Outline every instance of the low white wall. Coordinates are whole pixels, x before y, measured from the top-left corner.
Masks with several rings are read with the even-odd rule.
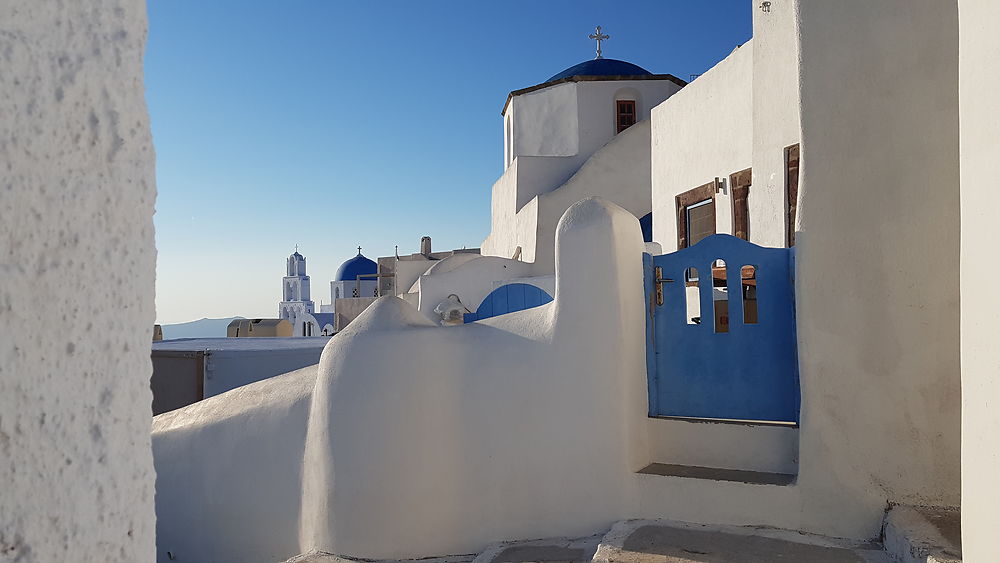
[[[730,55],[652,111],[651,158],[651,207],[653,214],[653,240],[661,244],[666,253],[677,250],[677,220],[675,196],[712,181],[717,177],[728,179],[729,175],[751,167],[753,151],[752,89],[753,73],[753,41],[733,51]],[[733,233],[731,187],[716,194],[716,232],[729,234]]]
[[[994,26],[1000,19],[1000,4],[992,0],[960,0],[960,73],[959,82],[961,125],[961,258],[962,308],[961,312],[962,358],[962,550],[967,561],[1000,561],[1000,545],[995,540],[995,510],[1000,504],[1000,487],[996,478],[1000,449],[997,437],[1000,432],[1000,358],[996,346],[996,323],[1000,316],[1000,306],[991,295],[984,296],[983,287],[992,285],[997,277],[995,233],[995,212],[1000,202],[995,170],[1000,148],[1000,110],[997,103],[998,76],[995,68],[1000,57],[1000,39]]]
[[[301,477],[307,419],[317,370],[315,365],[251,384],[153,418],[152,449],[156,467],[156,560],[165,563],[176,560],[197,563],[275,563],[298,553],[298,521],[301,505]]]
[[[641,238],[638,222],[629,212],[597,198],[573,206],[560,224],[556,296],[551,304],[458,327],[438,327],[404,301],[393,297],[381,298],[326,346],[315,381],[309,368],[244,387],[155,418],[154,449],[158,474],[158,550],[162,561],[167,550],[188,561],[268,563],[316,548],[365,558],[406,558],[475,552],[498,540],[597,533],[630,513],[632,473],[649,462],[645,436],[645,381]]]
[[[346,330],[332,340],[321,361],[308,436],[303,494],[302,546],[368,558],[406,558],[479,551],[492,541],[543,536],[580,536],[600,531],[627,513],[627,476],[645,455],[640,433],[627,425],[632,413],[644,411],[644,388],[641,238],[637,220],[623,209],[593,198],[571,207],[561,223],[556,298],[552,304],[454,328],[436,327],[400,300],[382,299]],[[607,259],[599,264],[590,259],[595,252]]]
[[[788,474],[797,474],[798,450],[798,429],[794,427],[722,423],[655,418],[648,418],[648,438],[651,462]]]
[[[145,2],[138,0],[82,0],[71,2],[0,2],[0,300],[0,560],[23,562],[88,561],[152,562],[154,536],[152,459],[149,450],[150,382],[150,346],[155,315],[153,296],[155,257],[152,216],[155,197],[154,157],[144,96],[142,60],[146,36]]]

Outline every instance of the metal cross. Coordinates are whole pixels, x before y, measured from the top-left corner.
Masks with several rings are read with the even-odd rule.
[[[596,59],[603,59],[602,52],[601,42],[604,40],[610,39],[610,35],[602,34],[602,30],[601,26],[596,26],[596,33],[589,35],[589,38],[597,41]]]
[[[362,247],[361,246],[357,246],[359,255],[361,254]]]

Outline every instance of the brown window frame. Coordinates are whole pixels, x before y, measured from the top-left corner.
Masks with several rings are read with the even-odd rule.
[[[680,194],[675,197],[677,221],[678,250],[688,247],[687,214],[686,212],[688,207],[706,200],[711,200],[710,205],[712,209],[713,226],[715,225],[716,211],[716,193],[715,191],[716,183],[713,179],[713,181]],[[714,232],[718,232],[716,227]]]
[[[616,100],[616,134],[620,133],[637,122],[637,104],[635,100]],[[622,118],[630,115],[632,119],[631,123],[623,126],[622,122]],[[622,111],[623,105],[631,107],[631,113],[625,112]]]
[[[733,235],[744,240],[749,241],[749,225],[750,227],[748,202],[750,187],[752,184],[752,168],[747,169],[731,174],[729,179],[732,195]]]
[[[799,184],[799,173],[801,157],[800,145],[797,143],[784,149],[785,156],[786,214],[786,243],[789,248],[795,245],[795,223],[797,211]]]

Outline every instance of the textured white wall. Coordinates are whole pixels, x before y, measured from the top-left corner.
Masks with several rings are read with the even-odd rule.
[[[765,246],[786,247],[786,207],[785,148],[800,141],[799,64],[797,5],[796,0],[771,0],[770,12],[764,13],[759,8],[759,4],[754,4],[753,75],[753,179],[748,202],[750,222],[749,231],[751,242]]]
[[[994,0],[960,0],[960,74],[959,81],[961,124],[961,203],[962,240],[961,245],[962,317],[962,513],[963,555],[967,561],[1000,561],[1000,545],[995,540],[995,509],[1000,503],[1000,489],[996,477],[1000,461],[1000,408],[1000,358],[996,345],[996,324],[1000,314],[1000,306],[992,295],[983,298],[983,286],[991,287],[997,278],[996,251],[996,210],[1000,205],[1000,191],[995,170],[1000,148],[1000,109],[997,102],[997,92],[1000,87],[996,64],[1000,57],[1000,40],[995,27],[1000,18],[1000,5]]]
[[[914,504],[959,505],[960,386],[959,381],[959,284],[958,23],[956,3],[936,0],[800,0],[802,137],[801,216],[797,240],[797,309],[802,395],[802,420],[799,487],[807,494],[805,510],[811,520],[834,506],[870,506],[868,514],[844,519],[842,534],[877,531],[885,501]]]
[[[752,107],[753,55],[754,44],[752,40],[736,50],[677,94],[652,110],[651,203],[653,214],[653,240],[661,244],[666,253],[677,250],[677,222],[675,196],[712,181],[717,177],[728,179],[729,174],[748,168],[752,163],[753,136]],[[729,189],[716,194],[716,228],[719,233],[732,233],[732,206]]]
[[[152,217],[155,194],[154,158],[144,97],[142,65],[146,33],[145,2],[138,0],[93,0],[70,2],[0,2],[0,284],[0,559],[22,562],[152,562],[154,537],[152,461],[150,451],[150,345],[154,313],[153,294],[155,259]]]

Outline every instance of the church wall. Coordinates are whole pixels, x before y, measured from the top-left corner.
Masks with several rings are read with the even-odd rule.
[[[730,55],[652,111],[651,156],[651,179],[653,222],[653,240],[661,244],[665,253],[677,250],[677,220],[675,196],[712,181],[717,177],[726,179],[727,190],[716,192],[716,232],[732,234],[732,205],[728,183],[728,175],[751,167],[753,158],[753,120],[752,95],[754,42],[750,41],[734,51]],[[755,217],[751,215],[752,226]]]
[[[996,61],[1000,60],[1000,40],[995,27],[1000,18],[1000,4],[992,0],[959,0],[960,34],[959,88],[961,121],[961,211],[962,233],[961,249],[962,311],[961,329],[962,339],[962,550],[967,561],[1000,561],[1000,547],[995,540],[995,509],[1000,503],[1000,490],[996,478],[1000,449],[997,437],[1000,431],[1000,360],[996,345],[996,323],[1000,315],[1000,307],[994,298],[983,298],[983,288],[997,279],[995,234],[996,210],[1000,205],[1000,197],[995,172],[997,157],[1000,153],[1000,113],[997,106],[997,95],[1000,85],[996,71]]]
[[[577,156],[580,152],[580,135],[577,104],[577,94],[578,83],[569,82],[514,96],[508,109],[513,118],[513,156]]]
[[[80,0],[72,2],[0,2],[0,169],[0,382],[0,558],[6,561],[152,562],[154,553],[153,470],[150,449],[150,347],[155,316],[153,295],[155,260],[152,217],[155,197],[154,156],[144,95],[142,62],[146,38],[146,7],[142,0]]]
[[[933,0],[840,0],[800,0],[802,145],[800,226],[796,236],[796,290],[802,400],[799,486],[803,499],[803,528],[837,535],[876,536],[886,502],[955,506],[959,503],[959,273],[958,24],[956,3]]]
[[[552,274],[555,270],[555,239],[558,223],[566,210],[576,202],[589,197],[599,196],[624,208],[637,217],[645,216],[651,209],[650,182],[650,120],[637,123],[616,136],[596,153],[562,186],[536,198],[537,211],[534,227],[534,271],[536,275]]]
[[[682,88],[671,80],[645,80],[615,81],[587,81],[578,83],[578,99],[577,103],[580,141],[580,153],[584,158],[588,158],[615,137],[617,133],[616,121],[617,117],[616,99],[636,99],[636,121],[640,122],[649,119],[653,108]]]

